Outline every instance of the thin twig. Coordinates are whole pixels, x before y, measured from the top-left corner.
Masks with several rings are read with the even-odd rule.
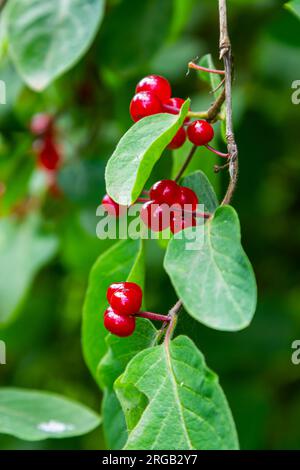
[[[223,75],[226,73],[224,72],[226,71],[222,70],[213,69],[201,66],[191,61],[191,62],[188,63],[188,67],[189,69],[193,69],[205,72],[212,73],[216,74]]]
[[[201,119],[205,119],[210,122],[212,122],[216,120],[217,119],[221,119],[221,116],[219,116],[219,113],[223,104],[225,100],[225,91],[224,88],[218,97],[212,104],[208,110],[204,111],[197,112],[189,111],[187,115],[189,117]]]
[[[206,144],[205,146],[208,150],[217,155],[223,158],[229,159],[229,155],[219,151],[210,146],[211,145]]]
[[[188,166],[194,155],[197,148],[195,145],[192,148],[185,161],[175,178],[174,177],[175,182],[178,182],[186,169]]]
[[[225,91],[223,88],[222,92],[208,110],[207,113],[207,120],[211,122],[215,120],[218,115],[225,100]]]
[[[170,321],[170,317],[166,315],[163,315],[151,312],[141,311],[134,315],[137,317],[148,319],[150,320],[161,321],[165,323]]]
[[[219,45],[220,55],[220,59],[223,59],[225,72],[226,122],[226,136],[229,159],[229,167],[230,181],[225,195],[221,205],[229,204],[231,200],[236,187],[238,176],[238,151],[234,135],[232,113],[232,72],[233,68],[232,63],[232,58],[231,43],[229,38],[227,20],[227,9],[226,0],[219,0],[220,39]]]
[[[210,91],[210,94],[213,94],[217,92],[225,83],[225,77],[224,77],[217,87]]]
[[[177,322],[177,317],[180,310],[182,306],[182,301],[180,300],[179,299],[170,311],[168,316],[170,319],[166,333],[165,338],[165,344],[169,344],[170,341]]]
[[[214,172],[217,173],[218,173],[223,170],[227,168],[229,168],[229,164],[231,163],[227,162],[226,164],[219,166],[221,165],[214,165]]]

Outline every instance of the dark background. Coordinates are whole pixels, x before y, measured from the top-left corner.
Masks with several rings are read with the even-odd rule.
[[[136,82],[148,73],[164,74],[172,83],[175,96],[192,97],[192,110],[205,110],[212,100],[208,87],[193,72],[186,76],[187,61],[211,51],[218,67],[218,22],[217,1],[158,1],[112,1],[108,2],[105,18],[96,39],[88,53],[76,66],[40,95],[26,88],[5,56],[0,61],[0,78],[8,81],[8,104],[0,107],[0,179],[7,188],[1,199],[1,217],[11,217],[29,196],[37,172],[28,125],[34,113],[44,111],[57,114],[60,144],[63,150],[64,164],[60,171],[59,184],[63,194],[60,198],[44,197],[41,206],[44,225],[58,240],[58,250],[54,258],[39,272],[10,324],[0,328],[0,338],[7,342],[7,365],[0,367],[0,384],[55,391],[77,399],[98,411],[100,404],[100,395],[83,361],[80,342],[81,311],[90,268],[97,257],[110,243],[97,240],[95,211],[104,193],[104,167],[118,140],[131,124],[128,109]],[[209,366],[217,372],[232,409],[243,449],[300,449],[300,367],[291,363],[291,343],[300,337],[300,236],[299,213],[300,209],[299,106],[291,104],[292,82],[300,78],[300,20],[283,7],[283,2],[274,0],[229,0],[229,23],[235,59],[234,108],[236,137],[240,153],[240,176],[233,203],[241,219],[243,244],[256,272],[259,296],[257,312],[250,328],[238,333],[223,333],[210,330],[183,315],[178,330],[190,334],[204,353]],[[166,275],[162,269],[163,251],[156,242],[147,242],[147,308],[166,313],[176,296]],[[4,436],[0,436],[0,448],[5,449],[36,448],[105,449],[102,433],[99,429],[82,438],[28,443]],[[226,189],[227,174],[213,175],[213,166],[218,159],[199,149],[192,166],[208,171],[220,198]],[[172,156],[166,151],[156,168],[152,180],[167,176],[171,170]],[[219,135],[213,145],[226,149]],[[14,257],[16,272],[22,268]],[[1,276],[6,274],[0,258]]]

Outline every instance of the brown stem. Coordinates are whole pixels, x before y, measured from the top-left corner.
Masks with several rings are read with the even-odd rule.
[[[220,53],[220,59],[223,59],[225,72],[226,121],[226,136],[229,159],[229,167],[230,181],[225,195],[221,205],[229,204],[231,200],[236,187],[238,176],[238,151],[234,135],[232,113],[232,69],[233,71],[232,57],[231,44],[228,32],[227,17],[227,9],[226,0],[219,0],[220,39],[219,45]]]
[[[170,319],[168,327],[166,332],[165,339],[165,344],[169,344],[170,341],[177,322],[177,317],[180,310],[182,306],[182,301],[180,300],[179,299],[170,311],[168,316]]]
[[[211,122],[215,120],[218,115],[223,104],[225,100],[225,91],[223,88],[222,92],[208,110],[207,113],[207,120]]]

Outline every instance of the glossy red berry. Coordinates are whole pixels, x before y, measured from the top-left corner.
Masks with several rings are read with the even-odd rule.
[[[135,328],[135,318],[133,317],[120,315],[117,311],[110,307],[104,312],[104,324],[105,328],[113,334],[121,337],[125,337],[129,336],[134,332]]]
[[[40,113],[35,115],[34,115],[31,121],[30,126],[31,133],[37,136],[40,136],[47,133],[51,133],[53,130],[53,117],[50,115],[46,113]]]
[[[132,315],[139,312],[141,307],[143,294],[141,288],[137,284],[128,282],[123,282],[125,283],[112,284],[109,288],[107,292],[107,298],[112,308],[119,312],[122,315]]]
[[[113,200],[110,196],[106,194],[103,198],[101,203],[107,212],[108,214],[113,216],[118,217],[122,215],[126,212],[126,206],[124,206],[120,205]]]
[[[170,228],[173,234],[175,234],[189,227],[196,226],[197,224],[195,217],[194,217],[189,214],[187,214],[183,216],[179,213],[180,214],[175,214],[171,219]]]
[[[162,105],[165,112],[172,114],[179,114],[180,110],[185,101],[184,99],[176,97],[173,97],[169,99],[164,101]],[[188,119],[187,117],[184,122],[186,123],[190,121],[189,117]]]
[[[136,89],[136,93],[145,91],[149,91],[156,95],[161,101],[168,100],[171,96],[171,87],[169,81],[165,78],[161,76],[157,75],[150,75],[143,78],[137,85]]]
[[[155,183],[151,188],[149,193],[150,199],[156,202],[156,203],[165,204],[171,205],[177,202],[177,201],[180,196],[180,188],[175,181],[171,180],[162,180]]]
[[[40,146],[38,150],[38,164],[43,168],[49,170],[56,170],[59,166],[61,162],[61,156],[56,146],[51,137],[45,137],[42,141]]]
[[[160,101],[155,94],[148,91],[143,91],[135,94],[130,104],[130,114],[134,122],[136,122],[145,117],[151,115],[159,113],[163,111],[162,106]]]
[[[143,205],[140,214],[141,218],[146,226],[155,232],[159,232],[164,230],[169,227],[170,223],[170,219],[169,208],[167,204],[158,204],[155,200],[150,200]]]
[[[197,120],[188,126],[187,131],[188,137],[189,139],[194,145],[199,146],[205,145],[207,144],[213,139],[214,135],[214,130],[210,123],[204,120]]]
[[[179,148],[185,143],[186,139],[186,133],[184,128],[182,127],[181,127],[172,140],[168,146],[169,149],[174,150]]]
[[[187,187],[181,187],[180,190],[180,195],[178,200],[177,201],[183,208],[187,205],[191,206],[189,210],[195,211],[197,210],[198,198],[194,191]]]
[[[138,295],[141,294],[142,296],[142,291],[139,285],[135,283],[131,282],[118,282],[120,283],[115,283],[111,284],[107,290],[107,299],[110,304],[110,298],[113,293],[118,290],[124,288],[132,289],[137,291]]]

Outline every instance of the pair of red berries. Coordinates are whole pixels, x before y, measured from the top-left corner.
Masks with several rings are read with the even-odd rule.
[[[137,84],[134,96],[130,104],[130,112],[132,119],[136,122],[144,117],[159,113],[167,112],[173,114],[178,114],[184,102],[183,98],[171,97],[172,91],[169,81],[164,77],[156,75],[150,75],[145,77]],[[208,144],[214,138],[214,131],[212,126],[205,120],[198,120],[188,125],[187,131],[187,135],[190,141],[195,145],[200,146]],[[178,149],[186,142],[186,131],[182,126],[167,147],[171,149]],[[189,123],[189,118],[185,118],[185,124]]]
[[[150,200],[145,203],[141,210],[141,218],[145,224],[154,232],[159,232],[169,227],[174,234],[188,227],[196,225],[196,220],[193,214],[197,211],[198,199],[194,191],[187,187],[182,187],[172,180],[162,180],[155,183],[151,188],[149,194]],[[186,213],[183,210],[188,209]]]
[[[122,337],[130,336],[135,331],[135,319],[134,315],[140,311],[143,293],[141,288],[137,284],[130,282],[121,282],[119,283],[115,283],[110,286],[107,291],[107,299],[110,305],[104,313],[104,327],[113,334]]]

